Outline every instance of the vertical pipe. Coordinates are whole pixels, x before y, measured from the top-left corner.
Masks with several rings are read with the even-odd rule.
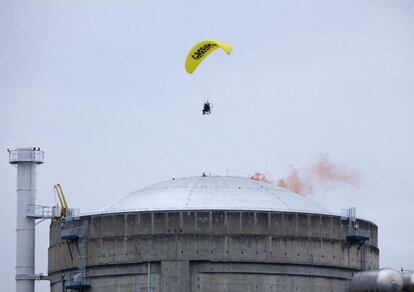
[[[87,239],[86,234],[86,227],[81,225],[80,230],[80,235],[78,243],[79,245],[79,267],[81,278],[82,284],[86,284],[86,248],[87,242],[86,244]]]
[[[65,292],[66,288],[65,287],[65,274],[63,270],[62,271],[61,276],[62,288],[62,292]]]
[[[17,169],[17,188],[16,192],[17,196],[16,238],[16,292],[34,292],[35,260],[35,219],[27,216],[27,210],[29,205],[35,205],[36,195],[36,165],[43,163],[43,151],[37,148],[21,148],[9,152],[9,162],[16,165]]]
[[[148,262],[148,266],[147,281],[147,292],[150,292],[151,290],[151,262]]]

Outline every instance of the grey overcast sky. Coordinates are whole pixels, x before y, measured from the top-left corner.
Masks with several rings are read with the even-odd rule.
[[[173,177],[199,175],[204,171],[222,175],[226,169],[235,169],[247,173],[262,171],[276,178],[286,176],[290,165],[306,170],[321,152],[328,154],[332,160],[361,173],[361,184],[357,187],[341,185],[319,187],[311,197],[336,213],[343,207],[356,206],[358,215],[379,225],[380,262],[382,267],[414,268],[414,177],[414,0],[218,1],[153,1],[52,0],[46,1],[0,0],[0,192],[2,200],[0,207],[0,277],[3,291],[12,291],[14,286],[15,244],[15,196],[16,170],[8,164],[7,148],[38,145],[46,151],[45,164],[38,168],[38,204],[54,204],[53,184],[62,183],[71,206],[87,212],[100,210],[133,190]],[[183,62],[188,50],[195,42],[205,38],[224,40],[234,45],[232,56],[217,51],[192,75],[185,74]],[[37,225],[37,272],[47,272],[48,222]],[[207,97],[214,103],[213,114],[207,117],[201,115],[202,101]],[[48,283],[38,283],[36,291],[48,291]]]

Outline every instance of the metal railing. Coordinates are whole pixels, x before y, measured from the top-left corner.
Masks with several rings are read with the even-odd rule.
[[[44,219],[51,218],[60,217],[60,207],[56,206],[52,206],[32,205],[28,205],[26,211],[26,215],[29,217],[41,219],[42,218],[46,218]]]
[[[69,219],[78,218],[80,215],[80,209],[74,208],[68,208],[67,211],[66,215],[66,219],[71,220]]]
[[[57,206],[53,206],[33,205],[28,205],[26,210],[26,214],[28,217],[40,219],[46,219],[61,218],[61,207]],[[71,208],[67,210],[67,212],[66,219],[70,219],[77,218],[81,215],[79,209],[71,209]]]
[[[354,207],[350,207],[352,208],[342,209],[341,212],[341,219],[344,220],[350,220],[351,222],[355,222],[356,220],[356,208]]]
[[[360,229],[356,226],[349,225],[348,228],[347,235],[350,236],[356,236],[361,237],[370,238],[370,234],[371,235],[369,230],[364,230]]]
[[[80,226],[72,227],[74,226],[70,226],[68,227],[63,227],[61,230],[61,237],[64,238],[81,238],[85,236],[86,236],[86,229],[84,226]]]
[[[85,271],[79,271],[71,273],[70,272],[69,279],[66,283],[66,288],[77,290],[82,290],[82,289],[90,287],[90,283],[89,282],[86,274]]]
[[[43,151],[38,148],[19,148],[21,149],[9,150],[8,149],[9,155],[9,162],[11,163],[24,162],[28,162],[43,163],[44,161],[44,151]]]

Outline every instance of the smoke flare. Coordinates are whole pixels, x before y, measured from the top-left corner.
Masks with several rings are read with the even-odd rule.
[[[258,172],[256,172],[249,178],[260,182],[273,183],[270,179],[268,179],[266,175],[264,173]]]

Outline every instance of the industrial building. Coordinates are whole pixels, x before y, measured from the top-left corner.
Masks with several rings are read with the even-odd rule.
[[[287,291],[363,291],[367,287],[375,288],[388,287],[385,291],[400,291],[403,285],[413,288],[414,278],[412,271],[401,274],[391,270],[379,270],[378,230],[376,225],[369,221],[357,218],[353,208],[343,215],[333,214],[309,198],[270,184],[243,177],[202,175],[164,181],[131,193],[101,212],[81,215],[68,208],[60,186],[56,186],[62,206],[39,206],[35,205],[36,185],[36,167],[43,162],[43,152],[38,148],[21,148],[9,151],[10,163],[16,165],[18,170],[17,189],[18,206],[17,221],[17,244],[16,292],[34,292],[34,280],[44,279],[50,281],[51,292],[73,291],[172,292],[222,292],[255,291],[260,292]],[[34,275],[34,237],[35,219],[50,218],[50,238],[47,276]]]
[[[353,222],[330,213],[308,198],[270,184],[258,182],[247,178],[220,176],[200,176],[171,180],[159,183],[130,194],[101,213],[82,216],[73,220],[52,223],[50,227],[49,270],[52,292],[62,291],[62,283],[76,289],[87,288],[91,291],[201,291],[348,291],[353,272],[378,268],[379,256],[377,245],[377,226],[371,222],[357,219]],[[368,235],[361,240],[357,233]]]

